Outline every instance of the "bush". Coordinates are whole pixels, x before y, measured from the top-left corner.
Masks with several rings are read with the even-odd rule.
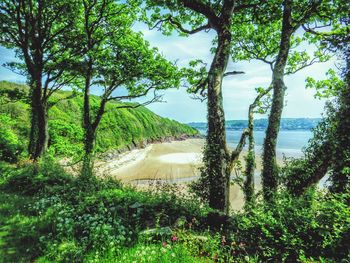
[[[2,114],[0,114],[0,161],[7,161],[5,162],[13,163],[17,162],[19,157],[23,151],[23,145],[19,143],[19,139],[17,135],[13,130],[12,128],[14,124],[14,122],[11,118],[6,115]]]
[[[345,203],[346,195],[342,195],[328,196],[323,193],[317,193],[314,198],[306,199],[296,199],[286,195],[279,196],[277,203],[273,207],[269,207],[259,204],[253,209],[246,213],[238,214],[234,217],[235,227],[231,237],[235,245],[235,254],[243,256],[248,255],[258,255],[261,260],[266,261],[272,259],[279,262],[295,262],[303,258],[316,258],[320,257],[327,258],[337,261],[349,257],[350,215],[350,211]]]
[[[39,164],[28,163],[23,165],[23,167],[19,167],[15,169],[8,170],[7,174],[7,178],[4,183],[2,187],[6,190],[10,192],[15,192],[20,193],[26,195],[36,195],[47,191],[51,191],[56,187],[63,187],[67,185],[72,182],[72,177],[66,174],[62,167],[58,165],[55,161],[48,158],[44,158]]]

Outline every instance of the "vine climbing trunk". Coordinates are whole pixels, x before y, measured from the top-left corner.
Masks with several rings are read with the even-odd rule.
[[[248,153],[246,159],[245,179],[244,186],[244,192],[246,204],[246,206],[248,206],[252,204],[254,200],[254,189],[255,187],[254,182],[255,160],[255,150],[254,129],[254,109],[255,105],[251,104],[249,108],[248,125]]]
[[[213,62],[212,63],[208,75],[208,131],[206,143],[206,149],[204,153],[204,157],[206,165],[206,173],[208,174],[209,182],[209,205],[213,208],[228,213],[229,205],[230,174],[232,169],[229,159],[229,154],[226,143],[225,120],[223,107],[222,86],[223,75],[226,69],[230,53],[231,33],[228,26],[227,28],[219,32],[218,33],[218,44]]]
[[[291,0],[284,0],[284,6],[281,37],[279,52],[273,71],[272,82],[273,96],[270,114],[268,120],[268,125],[264,142],[263,161],[262,182],[264,199],[268,202],[272,201],[278,185],[278,168],[276,160],[276,146],[284,103],[284,99],[286,87],[284,83],[284,73],[290,48],[291,37],[294,31],[292,24],[291,5]]]

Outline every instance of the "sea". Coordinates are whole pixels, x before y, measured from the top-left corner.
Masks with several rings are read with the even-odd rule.
[[[277,150],[277,158],[290,157],[295,157],[293,158],[301,157],[303,154],[302,149],[306,147],[308,142],[312,137],[312,132],[309,130],[281,130],[278,135]],[[234,148],[237,144],[240,138],[243,131],[241,130],[237,130],[227,129],[226,132],[227,142],[228,146]],[[256,153],[259,154],[262,152],[263,143],[265,136],[265,131],[259,130],[254,131]],[[206,130],[199,129],[200,133],[204,135],[206,134]]]

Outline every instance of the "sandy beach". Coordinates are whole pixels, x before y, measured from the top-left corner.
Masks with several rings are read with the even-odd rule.
[[[116,178],[125,183],[129,183],[139,187],[144,187],[156,181],[181,184],[184,188],[188,182],[195,180],[199,175],[198,169],[201,165],[202,154],[204,143],[204,139],[188,139],[181,141],[175,141],[148,145],[145,149],[136,149],[119,155],[117,158],[102,162],[99,162],[97,166],[98,170],[101,175],[108,175]],[[233,185],[230,192],[231,208],[235,210],[243,207],[243,194],[237,185]],[[256,163],[261,163],[259,158]],[[259,171],[260,164],[257,168]]]

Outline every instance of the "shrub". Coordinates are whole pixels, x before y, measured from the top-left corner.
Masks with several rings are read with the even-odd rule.
[[[316,258],[321,257],[332,259],[336,261],[342,259],[349,257],[350,211],[345,203],[346,195],[339,195],[329,196],[324,193],[317,193],[314,198],[304,199],[302,198],[296,199],[286,195],[279,196],[277,203],[272,207],[267,207],[261,204],[246,213],[238,214],[234,217],[235,227],[231,237],[235,245],[235,253],[242,256],[249,255],[257,255],[264,261],[269,260],[295,262],[304,257],[308,258],[312,257]]]
[[[22,165],[24,166],[8,171],[8,175],[3,186],[2,187],[9,191],[25,194],[23,195],[36,195],[42,193],[46,191],[52,191],[53,188],[57,187],[64,186],[72,182],[72,177],[66,174],[62,167],[58,165],[55,161],[49,158],[45,158],[38,164],[29,163]]]
[[[14,121],[9,117],[7,115],[1,114],[0,115],[0,161],[4,161],[8,162],[13,163],[17,162],[19,157],[23,151],[23,146],[24,145],[20,144],[19,139],[17,135],[13,130]]]

